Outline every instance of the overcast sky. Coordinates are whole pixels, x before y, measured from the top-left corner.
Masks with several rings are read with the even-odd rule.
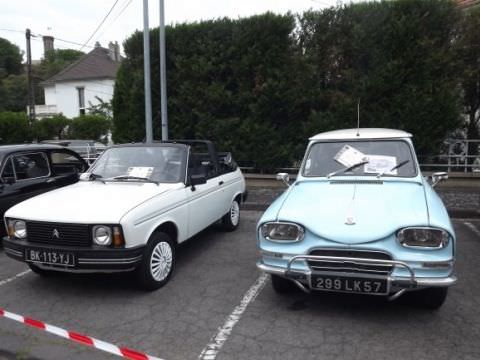
[[[56,37],[55,48],[67,48],[80,49],[81,46],[59,41],[62,39],[81,44],[85,43],[108,12],[116,0],[0,0],[2,10],[0,14],[0,36],[7,39],[25,51],[25,29],[29,27],[34,34],[48,34]],[[183,0],[165,0],[165,21],[167,25],[171,24],[212,19],[222,17],[238,18],[271,11],[275,13],[283,14],[287,12],[298,13],[310,9],[320,9],[331,6],[336,5],[338,0]],[[137,29],[143,29],[143,0],[118,0],[117,4],[103,25],[87,45],[93,46],[97,40],[106,47],[109,41],[118,41],[120,44]],[[159,0],[149,0],[150,28],[159,26]],[[40,59],[43,55],[43,46],[40,36],[32,40],[32,59]],[[86,47],[82,51],[88,51],[92,47]]]

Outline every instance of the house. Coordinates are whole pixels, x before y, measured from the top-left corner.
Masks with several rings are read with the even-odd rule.
[[[72,118],[87,113],[89,106],[99,104],[98,98],[105,102],[110,101],[113,96],[114,85],[117,71],[119,67],[121,59],[118,43],[109,42],[109,48],[104,48],[97,42],[94,49],[50,78],[40,84],[44,89],[45,101],[45,105],[35,105],[36,118],[47,117],[61,113],[67,117]]]

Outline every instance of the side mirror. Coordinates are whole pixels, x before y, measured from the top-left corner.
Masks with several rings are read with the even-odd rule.
[[[431,186],[433,187],[437,185],[440,182],[444,180],[448,179],[448,173],[446,172],[436,172],[431,175]]]
[[[193,174],[195,175],[190,175],[190,184],[193,192],[194,190],[195,192],[195,185],[199,185],[204,184],[207,182],[206,176],[203,174]]]
[[[289,181],[290,180],[289,175],[288,173],[277,173],[276,178],[276,180],[281,181],[283,181],[288,187],[290,186]]]

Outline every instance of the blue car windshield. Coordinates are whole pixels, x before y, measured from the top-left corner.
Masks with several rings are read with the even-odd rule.
[[[89,171],[105,180],[116,178],[123,179],[127,181],[137,178],[144,178],[153,181],[171,183],[183,181],[185,174],[186,149],[170,146],[140,146],[136,147],[128,146],[126,147],[110,148],[104,152]]]
[[[302,175],[306,177],[355,176],[363,175],[368,176],[384,176],[413,177],[417,175],[416,161],[414,159],[410,145],[406,141],[400,140],[364,140],[362,141],[351,141],[317,142],[311,146],[303,165],[302,171]]]

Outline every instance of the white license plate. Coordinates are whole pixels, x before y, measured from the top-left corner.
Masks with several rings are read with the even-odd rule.
[[[58,265],[71,267],[75,267],[75,257],[73,253],[66,252],[53,250],[35,249],[26,249],[25,257],[26,261],[31,262],[53,265]]]

